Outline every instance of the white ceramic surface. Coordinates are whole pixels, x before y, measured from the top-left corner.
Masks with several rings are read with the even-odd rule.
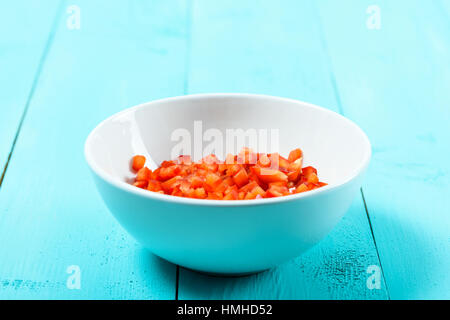
[[[368,138],[357,125],[340,115],[329,110],[299,101],[262,95],[240,94],[205,94],[179,97],[154,101],[125,110],[100,123],[88,137],[85,147],[85,156],[94,176],[96,184],[107,206],[123,227],[142,244],[158,256],[185,267],[205,272],[224,274],[233,274],[255,272],[270,268],[299,255],[322,239],[344,215],[361,186],[362,176],[370,160],[371,150]],[[304,151],[304,166],[312,165],[318,169],[319,178],[330,185],[320,189],[292,196],[268,199],[239,201],[196,200],[157,194],[134,187],[128,183],[134,177],[130,167],[130,159],[137,154],[143,154],[157,163],[170,158],[171,150],[178,141],[171,141],[171,134],[175,129],[186,128],[193,134],[194,121],[202,120],[204,131],[210,128],[216,128],[225,133],[225,129],[279,129],[280,155],[287,156],[290,150],[299,147]]]

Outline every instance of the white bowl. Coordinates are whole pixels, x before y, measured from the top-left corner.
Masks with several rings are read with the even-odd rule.
[[[122,226],[143,245],[157,255],[171,262],[195,270],[219,274],[241,274],[261,271],[275,266],[299,255],[325,237],[347,211],[360,187],[363,173],[367,167],[371,156],[370,142],[362,130],[351,121],[336,113],[323,108],[299,101],[262,95],[242,94],[203,94],[164,99],[143,104],[123,111],[103,121],[90,133],[85,145],[85,155],[103,200]],[[162,195],[134,187],[130,183],[134,173],[130,170],[130,160],[134,155],[142,154],[158,163],[171,158],[171,149],[178,143],[170,140],[175,129],[184,128],[193,133],[194,121],[202,120],[204,130],[215,128],[225,133],[225,129],[279,129],[280,155],[287,156],[290,150],[300,147],[303,151],[305,165],[312,165],[317,168],[320,180],[330,184],[326,187],[300,194],[278,198],[236,201],[201,200]]]

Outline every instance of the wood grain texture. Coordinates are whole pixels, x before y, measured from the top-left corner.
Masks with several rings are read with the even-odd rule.
[[[0,3],[0,53],[0,132],[0,177],[9,156],[21,118],[28,103],[34,81],[38,75],[47,50],[50,43],[50,32],[61,0],[38,1],[34,0],[19,0]]]
[[[96,124],[106,117],[129,106],[157,98],[183,94],[185,86],[186,29],[187,7],[185,1],[157,2],[99,1],[78,0],[77,4],[81,10],[81,30],[69,30],[66,26],[67,15],[61,17],[52,47],[37,85],[0,193],[0,242],[4,244],[0,248],[0,298],[87,299],[174,299],[176,267],[144,250],[123,230],[106,209],[96,191],[83,155],[84,140]],[[68,290],[66,267],[77,264],[81,270],[81,290]]]
[[[361,196],[357,198],[346,216],[327,238],[304,255],[268,272],[241,278],[216,278],[180,269],[179,299],[361,299],[450,298],[450,276],[447,271],[450,260],[449,177],[450,133],[447,122],[450,117],[450,4],[447,0],[424,1],[375,1],[381,11],[381,30],[367,29],[367,8],[375,3],[367,0],[277,1],[235,1],[179,0],[146,2],[87,0],[75,1],[81,10],[81,30],[68,30],[66,25],[68,1],[62,3],[57,28],[52,29],[60,1],[14,0],[0,4],[0,44],[0,167],[4,166],[24,112],[28,108],[0,193],[0,286],[0,299],[171,299],[175,297],[175,267],[146,251],[129,236],[110,215],[97,194],[83,157],[83,143],[89,131],[102,119],[127,107],[156,98],[199,92],[247,92],[271,94],[304,100],[341,112],[361,125],[372,141],[374,154],[364,187],[364,193],[384,273],[381,291],[366,288],[367,266],[380,264]],[[81,290],[68,290],[66,267],[77,264],[81,270]]]
[[[365,12],[372,1],[327,1],[318,2],[336,81],[345,114],[359,123],[368,134],[373,144],[373,159],[364,187],[365,195],[391,299],[450,299],[450,275],[447,270],[450,263],[450,218],[449,213],[450,173],[448,164],[450,132],[448,125],[450,117],[450,26],[448,1],[393,1],[381,0],[376,2],[381,14],[381,26],[379,30],[366,28],[366,20],[371,16]]]
[[[242,92],[263,93],[296,98],[325,106],[335,111],[339,110],[330,72],[330,66],[322,41],[315,9],[311,1],[241,1],[237,7],[233,1],[212,2],[199,0],[194,2],[193,9],[190,58],[189,93],[208,92]],[[239,278],[215,278],[180,269],[179,299],[363,299],[367,298],[382,299],[388,297],[384,284],[380,290],[370,290],[366,287],[367,267],[371,265],[379,265],[375,248],[361,197],[358,197],[345,218],[327,238],[304,255],[273,270],[249,277]]]

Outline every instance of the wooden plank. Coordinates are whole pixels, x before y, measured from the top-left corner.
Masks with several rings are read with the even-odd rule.
[[[234,1],[195,1],[193,11],[192,39],[190,57],[189,92],[246,92],[272,94],[304,100],[338,110],[338,105],[335,95],[326,53],[323,49],[317,15],[311,1],[241,1],[237,7]],[[343,220],[331,234],[317,246],[302,256],[271,271],[244,278],[216,278],[181,269],[179,284],[179,299],[362,299],[366,298],[383,299],[388,296],[384,285],[378,290],[370,290],[366,287],[367,269],[370,265],[379,265],[376,252],[362,201],[359,197]]]
[[[450,218],[449,213],[450,173],[448,164],[450,132],[447,125],[450,114],[450,30],[448,1],[393,1],[381,0],[376,2],[381,18],[380,29],[367,29],[366,21],[371,15],[365,11],[373,1],[335,1],[329,0],[318,3],[338,88],[345,113],[360,124],[367,132],[373,144],[373,159],[364,188],[368,207],[391,298],[396,299],[450,299],[450,275],[447,270],[450,263]]]
[[[25,109],[42,61],[49,44],[49,38],[52,22],[54,21],[60,0],[41,1],[35,0],[19,0],[11,2],[1,2],[0,7],[0,50],[0,99],[1,103],[0,110],[0,178],[9,155],[22,115]]]
[[[81,12],[81,29],[69,30],[66,26],[66,15],[60,20],[53,45],[40,78],[21,132],[0,193],[0,242],[6,244],[0,247],[0,298],[101,299],[174,299],[176,267],[146,252],[123,230],[107,210],[96,191],[83,155],[83,144],[90,130],[100,121],[115,112],[138,103],[162,97],[183,94],[185,83],[186,26],[187,8],[185,1],[159,2],[98,1],[80,0],[76,2]],[[65,272],[70,265],[80,266],[81,274],[81,290],[69,289],[66,285],[69,274]]]

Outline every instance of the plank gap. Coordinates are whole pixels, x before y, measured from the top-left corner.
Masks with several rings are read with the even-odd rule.
[[[376,252],[378,261],[380,265],[380,267],[383,277],[383,282],[385,286],[388,299],[389,300],[391,300],[387,284],[385,277],[383,268],[379,252],[374,234],[370,217],[368,209],[363,190],[361,186],[360,190],[365,210],[369,225]]]
[[[27,98],[24,109],[22,113],[16,133],[14,137],[8,157],[1,174],[0,181],[0,189],[2,185],[10,162],[17,142],[20,134],[21,129],[25,119],[32,99],[34,95],[37,85],[39,79],[52,44],[56,33],[57,26],[59,22],[59,17],[61,16],[65,0],[61,0],[55,15],[43,52],[39,61],[38,67],[35,74],[30,91]]]
[[[180,270],[180,266],[178,265],[176,265],[176,285],[175,296],[175,300],[179,300],[178,295],[179,297],[179,280]]]

